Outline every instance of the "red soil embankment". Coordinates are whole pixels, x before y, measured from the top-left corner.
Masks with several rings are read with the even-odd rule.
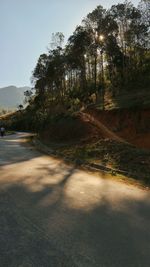
[[[150,149],[150,109],[126,109],[114,110],[102,111],[95,109],[92,109],[92,108],[85,111],[89,114],[90,114],[102,123],[118,136],[121,137],[127,141],[141,148],[143,148]]]
[[[79,113],[83,122],[87,120],[88,120],[88,122],[92,124],[92,125],[97,127],[99,130],[100,136],[104,137],[101,139],[107,138],[117,141],[121,142],[125,142],[123,138],[119,137],[116,133],[112,131],[107,127],[100,121],[94,116],[91,114],[81,112]]]

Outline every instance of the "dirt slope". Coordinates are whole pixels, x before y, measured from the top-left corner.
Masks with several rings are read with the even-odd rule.
[[[116,110],[102,111],[95,109],[89,109],[85,111],[86,113],[91,115],[93,118],[99,122],[99,126],[102,123],[107,128],[111,131],[111,136],[113,131],[116,137],[117,136],[120,138],[125,140],[130,143],[135,145],[140,148],[143,148],[150,149],[150,109],[130,109]],[[110,137],[113,139],[113,136]]]
[[[115,140],[121,142],[125,142],[125,140],[124,139],[120,137],[116,134],[110,130],[102,123],[96,118],[90,114],[86,113],[80,112],[80,115],[83,121],[87,121],[97,127],[101,132],[105,138],[109,138],[113,140]]]

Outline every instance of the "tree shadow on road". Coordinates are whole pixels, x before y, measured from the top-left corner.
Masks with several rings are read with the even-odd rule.
[[[2,219],[0,223],[0,261],[3,267],[35,266],[44,267],[57,267],[61,266],[66,267],[80,266],[85,267],[99,266],[114,267],[138,267],[136,266],[148,267],[150,260],[150,235],[149,231],[150,209],[149,193],[134,197],[131,190],[130,194],[120,193],[121,187],[114,193],[113,183],[93,177],[85,172],[81,172],[73,166],[66,167],[62,164],[57,164],[57,168],[47,163],[36,167],[40,174],[35,177],[29,175],[24,177],[18,182],[13,183],[12,181],[1,184],[0,199],[0,215]]]

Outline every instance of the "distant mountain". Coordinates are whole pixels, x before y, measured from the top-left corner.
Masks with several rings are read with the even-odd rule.
[[[23,104],[24,98],[25,98],[24,93],[26,91],[31,89],[32,88],[25,86],[23,87],[9,86],[8,87],[0,88],[0,108],[16,108],[18,105]]]

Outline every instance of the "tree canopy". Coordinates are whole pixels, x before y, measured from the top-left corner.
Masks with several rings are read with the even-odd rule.
[[[150,56],[150,19],[150,4],[149,0],[141,0],[137,8],[130,2],[126,1],[120,4],[114,5],[109,9],[105,10],[102,6],[98,6],[84,18],[81,25],[78,25],[73,33],[68,39],[67,44],[63,47],[64,36],[62,32],[53,33],[48,52],[40,55],[32,75],[33,84],[36,92],[34,100],[30,101],[30,108],[36,110],[40,110],[44,113],[50,114],[50,112],[55,111],[58,105],[68,110],[76,110],[84,104],[97,103],[103,108],[105,107],[105,101],[107,93],[114,95],[127,91],[132,88],[137,90],[141,90],[141,84],[146,87],[149,82]]]

